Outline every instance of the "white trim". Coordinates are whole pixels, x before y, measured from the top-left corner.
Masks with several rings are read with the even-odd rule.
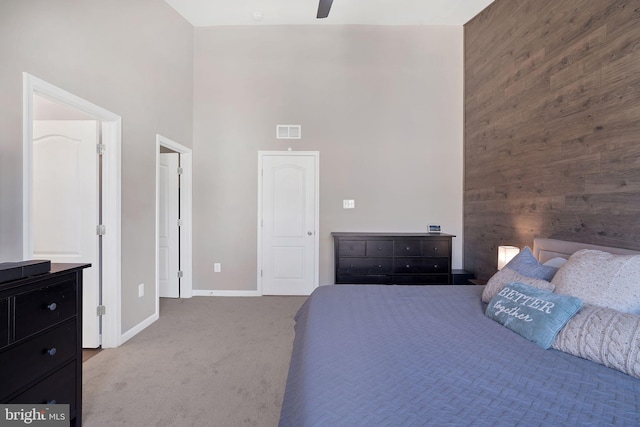
[[[180,163],[184,172],[182,176],[180,197],[181,215],[181,219],[183,219],[183,224],[181,230],[180,244],[181,250],[181,268],[183,272],[183,276],[181,280],[181,291],[180,289],[181,298],[190,298],[193,294],[193,278],[192,255],[193,228],[192,213],[192,193],[193,189],[192,178],[192,153],[189,148],[188,152],[181,152],[181,158]]]
[[[121,336],[121,121],[119,117],[116,121],[102,121],[103,143],[108,146],[103,158],[102,198],[103,202],[102,219],[107,228],[107,232],[102,238],[102,304],[107,308],[107,312],[102,318],[102,348],[116,348],[123,342]]]
[[[161,146],[180,153],[180,164],[183,171],[181,178],[180,201],[180,216],[182,223],[180,237],[180,262],[183,275],[180,282],[180,298],[190,298],[194,295],[192,283],[192,206],[192,150],[170,139],[156,133],[156,203],[155,252],[155,287],[156,291],[155,306],[155,312],[159,315],[159,276],[158,272],[159,264],[159,253],[158,249],[159,241],[159,174],[160,160],[159,155]]]
[[[257,291],[258,295],[262,295],[262,280],[261,273],[263,261],[262,250],[262,203],[262,193],[263,181],[262,177],[263,163],[264,156],[313,156],[315,167],[315,218],[314,249],[316,255],[314,261],[314,277],[313,290],[319,286],[319,237],[320,233],[319,224],[319,183],[320,179],[319,162],[320,151],[258,151],[258,201],[257,230],[258,234],[257,241]]]
[[[127,331],[121,336],[120,340],[120,344],[122,344],[129,340],[159,319],[158,313],[155,313],[150,316]]]
[[[193,296],[210,296],[233,297],[257,297],[262,296],[259,291],[227,290],[193,290]]]
[[[23,76],[23,259],[31,259],[33,254],[32,206],[33,168],[32,131],[33,115],[33,95],[35,94],[81,111],[101,121],[103,130],[103,143],[108,147],[104,158],[103,169],[103,223],[107,228],[107,233],[103,238],[103,279],[102,299],[108,313],[102,317],[102,348],[118,347],[121,342],[121,117],[96,105],[25,72]]]

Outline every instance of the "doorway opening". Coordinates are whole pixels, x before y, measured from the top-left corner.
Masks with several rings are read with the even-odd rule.
[[[58,262],[91,262],[93,266],[82,274],[93,276],[82,286],[88,299],[83,301],[83,346],[94,348],[99,346],[106,348],[119,346],[121,342],[121,299],[120,295],[121,213],[120,197],[121,143],[121,117],[27,73],[23,73],[23,259],[33,259],[35,254],[48,254]],[[44,235],[38,230],[55,231],[45,223],[36,225],[35,220],[46,216],[41,214],[46,205],[69,196],[67,189],[62,188],[65,182],[76,188],[76,199],[87,190],[96,191],[89,198],[93,206],[84,206],[83,220],[94,224],[88,232],[85,226],[74,228],[72,221],[67,221],[66,232],[83,233],[88,243],[82,247],[95,247],[90,260],[85,259],[84,249],[79,254],[58,248],[35,247],[43,242],[78,241],[64,236],[60,240],[54,235]],[[52,155],[65,162],[68,155],[81,156],[79,147],[90,140],[92,154],[102,158],[94,163],[93,157],[87,163],[93,163],[88,171],[76,166],[76,172],[89,179],[79,179],[79,175],[67,174],[68,170],[50,163],[46,171],[33,161]],[[58,178],[58,185],[50,186],[45,192],[34,186],[47,180],[35,175],[42,172]],[[47,123],[40,123],[33,110],[49,109]],[[80,137],[76,135],[76,127],[70,122],[78,122],[88,126]],[[62,209],[58,214],[58,218],[66,218]],[[34,137],[34,129],[39,132],[37,142]],[[58,131],[57,126],[62,126],[64,135]],[[39,197],[48,192],[46,200]],[[85,180],[91,181],[82,188]]]
[[[159,297],[182,298],[191,298],[193,294],[192,279],[192,150],[161,135],[156,135],[156,296],[156,314],[159,314]]]

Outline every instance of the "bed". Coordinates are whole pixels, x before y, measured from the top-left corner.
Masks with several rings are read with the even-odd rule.
[[[337,285],[318,287],[296,315],[295,337],[279,426],[408,426],[413,425],[460,426],[569,425],[573,426],[640,425],[640,379],[622,371],[554,348],[545,349],[486,316],[487,304],[481,301],[485,287],[472,285],[424,286]],[[569,259],[574,252],[586,247],[619,254],[638,255],[634,251],[573,243],[550,239],[535,239],[533,253],[543,262],[558,258]],[[640,328],[633,339],[640,339]]]

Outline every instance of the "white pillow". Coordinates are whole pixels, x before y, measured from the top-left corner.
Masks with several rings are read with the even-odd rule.
[[[505,285],[515,282],[526,284],[543,290],[554,291],[554,286],[549,282],[544,280],[525,276],[508,267],[505,267],[489,279],[489,280],[483,291],[482,298],[483,302],[489,303],[493,297],[503,289]]]
[[[553,348],[570,354],[596,362],[636,377],[640,378],[640,316],[634,314],[624,313],[611,309],[592,305],[585,305],[564,327],[557,336],[553,344]]]
[[[640,314],[640,255],[616,255],[601,251],[584,249],[573,254],[569,259],[558,271],[551,282],[555,287],[555,292],[571,295],[582,299],[584,303],[611,308],[622,312]]]

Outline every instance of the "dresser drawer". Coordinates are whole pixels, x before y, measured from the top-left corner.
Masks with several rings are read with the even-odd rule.
[[[76,363],[75,361],[65,366],[42,381],[36,384],[21,394],[12,399],[9,403],[22,404],[70,404],[70,417],[73,418],[76,414]]]
[[[339,241],[338,252],[338,256],[365,256],[365,252],[366,242],[357,240],[350,241],[350,240]]]
[[[435,275],[423,275],[417,274],[415,275],[397,275],[393,277],[393,283],[399,285],[447,285],[449,281],[449,275],[445,274]]]
[[[421,240],[396,240],[394,246],[394,256],[421,256],[422,252]]]
[[[431,257],[429,258],[395,258],[394,261],[393,272],[397,274],[415,274],[438,273],[449,273],[449,259],[440,257]]]
[[[448,257],[449,251],[450,251],[449,244],[448,240],[433,240],[429,241],[422,241],[422,256],[426,256],[437,257],[437,256],[444,257]]]
[[[392,267],[392,258],[339,258],[338,273],[340,275],[377,275],[391,273]]]
[[[75,357],[77,349],[76,332],[76,321],[74,320],[57,327],[50,331],[0,353],[0,377],[2,381],[0,387],[0,397],[5,396],[11,393]]]
[[[372,240],[366,242],[366,257],[393,257],[393,241],[389,240]]]
[[[392,276],[388,275],[339,275],[338,277],[337,284],[369,284],[373,285],[380,284],[386,284],[390,283]]]
[[[8,299],[4,298],[5,299],[0,299],[0,350],[8,344],[9,332],[9,318],[8,303]]]
[[[16,341],[33,334],[47,327],[72,317],[76,314],[76,281],[67,281],[62,283],[17,295],[15,297],[15,339]]]

